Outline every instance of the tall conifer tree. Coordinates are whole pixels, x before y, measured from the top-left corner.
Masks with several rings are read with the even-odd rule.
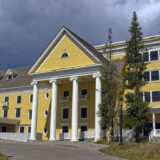
[[[126,100],[127,110],[127,121],[126,121],[128,126],[133,128],[135,132],[135,137],[136,141],[139,141],[140,129],[141,131],[143,126],[146,121],[147,121],[148,117],[149,108],[147,103],[143,101],[141,87],[145,84],[143,80],[143,72],[146,68],[146,63],[144,63],[142,52],[145,50],[142,38],[143,34],[139,25],[138,19],[136,13],[137,12],[133,12],[133,16],[131,24],[129,31],[131,36],[129,41],[127,41],[126,54],[125,60],[126,60],[125,64],[126,68],[124,79],[125,79],[125,88],[130,90],[125,96]]]

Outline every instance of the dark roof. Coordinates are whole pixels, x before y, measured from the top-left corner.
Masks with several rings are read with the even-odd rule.
[[[12,69],[10,69],[14,72],[15,76],[13,79],[7,80],[7,76],[6,78],[7,75],[5,74],[8,69],[0,71],[0,78],[1,76],[0,83],[0,89],[12,88],[17,87],[31,86],[32,77],[29,74],[28,76],[28,72],[30,68],[31,67],[19,67],[21,68],[16,68]]]
[[[91,53],[95,55],[94,56],[101,60],[103,63],[107,63],[107,59],[103,57],[103,55],[96,50],[93,46],[80,37],[76,34],[70,30],[68,28],[64,27],[65,29],[73,35],[74,35],[75,38],[79,40],[77,41],[79,41],[91,52],[93,52]]]

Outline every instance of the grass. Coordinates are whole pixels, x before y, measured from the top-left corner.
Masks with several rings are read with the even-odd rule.
[[[8,160],[8,158],[4,155],[0,153],[0,160]]]
[[[125,143],[122,145],[117,144],[119,143],[113,142],[110,145],[110,147],[105,148],[101,150],[100,151],[108,155],[115,156],[122,158],[124,158],[130,160],[160,160],[160,144],[150,143],[149,142],[143,143]],[[105,144],[106,143],[104,139],[101,144]]]

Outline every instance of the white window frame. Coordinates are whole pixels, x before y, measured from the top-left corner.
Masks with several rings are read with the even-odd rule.
[[[46,136],[48,133],[48,128],[46,126],[43,130],[43,134]],[[47,131],[45,134],[44,130],[46,127]]]
[[[46,91],[45,94],[45,98],[46,100],[49,99],[50,96],[49,91]],[[48,93],[48,98],[47,96]]]
[[[47,118],[49,116],[45,114],[45,110],[46,111],[49,113],[48,109],[45,109],[43,113],[44,113],[44,117]]]

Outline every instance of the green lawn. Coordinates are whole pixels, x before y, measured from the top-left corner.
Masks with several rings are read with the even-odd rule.
[[[8,158],[4,155],[0,153],[0,160],[8,160]]]
[[[110,144],[110,147],[105,148],[101,150],[100,151],[106,154],[119,157],[121,158],[125,158],[129,160],[160,160],[160,144],[149,143],[124,143],[123,145],[119,145],[119,144],[114,142]],[[105,143],[104,141],[103,143]]]

